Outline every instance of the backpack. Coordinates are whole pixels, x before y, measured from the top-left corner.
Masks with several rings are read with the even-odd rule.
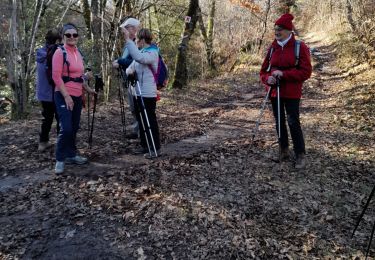
[[[47,78],[49,83],[52,87],[54,90],[55,86],[55,83],[52,76],[52,63],[53,55],[59,47],[62,51],[63,55],[63,67],[66,63],[68,73],[68,77],[63,77],[64,82],[70,81],[75,79],[70,78],[70,73],[69,68],[70,64],[68,60],[67,59],[67,53],[63,45],[55,44],[53,44],[47,48],[46,66],[46,70]],[[81,51],[78,49],[79,52],[82,58],[84,57]]]
[[[160,53],[160,51],[158,57],[158,62],[157,71],[155,72],[151,64],[149,64],[149,67],[152,72],[153,75],[156,83],[157,89],[159,90],[167,86],[169,77],[168,69]]]
[[[299,40],[295,40],[294,52],[295,56],[295,67],[297,68],[299,67],[300,51],[301,41]],[[268,61],[269,64],[267,70],[268,73],[271,69],[271,60],[274,49],[271,45]]]
[[[55,52],[58,49],[59,45],[57,44],[52,44],[47,47],[46,65],[46,71],[47,79],[50,85],[54,88],[55,86],[54,79],[53,81],[52,74],[52,59]]]

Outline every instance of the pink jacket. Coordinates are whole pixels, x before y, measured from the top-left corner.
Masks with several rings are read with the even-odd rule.
[[[73,78],[81,77],[84,73],[84,68],[83,59],[80,53],[77,48],[78,47],[73,47],[65,44],[64,47],[67,53],[67,60],[70,64],[69,69],[69,76]],[[57,91],[61,90],[58,88],[64,84],[61,76],[68,76],[68,72],[67,65],[63,63],[63,52],[59,47],[55,52],[52,59],[52,77],[54,81],[56,86],[55,90]],[[74,82],[70,81],[65,83],[66,89],[69,95],[78,97],[82,95],[82,87],[83,83]]]

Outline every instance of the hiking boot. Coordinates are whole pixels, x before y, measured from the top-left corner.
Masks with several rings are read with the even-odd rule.
[[[285,162],[289,160],[290,158],[289,148],[281,148],[283,149],[279,150],[277,154],[272,155],[272,157],[270,158],[272,161],[280,163],[281,162]]]
[[[70,164],[75,164],[80,165],[84,164],[88,162],[88,159],[84,157],[77,155],[74,157],[66,158],[65,161],[65,163]]]
[[[138,139],[138,134],[134,133],[130,133],[132,134],[127,134],[125,137],[128,139]]]
[[[285,161],[289,160],[290,158],[289,148],[282,148],[280,152],[280,159],[282,162]]]
[[[144,148],[139,148],[135,150],[132,152],[132,154],[137,155],[148,153],[148,149]]]
[[[156,154],[152,149],[151,151],[151,155],[150,152],[145,153],[144,156],[146,159],[151,159],[156,158],[160,156],[161,156],[161,152],[160,149],[156,151]]]
[[[56,161],[55,168],[55,174],[61,174],[65,171],[64,170],[65,163],[60,161]]]
[[[304,154],[299,154],[296,156],[296,160],[295,167],[297,169],[302,169],[306,167],[306,163],[305,156]]]
[[[53,145],[48,142],[39,142],[38,146],[38,150],[39,152],[43,152],[47,149]]]

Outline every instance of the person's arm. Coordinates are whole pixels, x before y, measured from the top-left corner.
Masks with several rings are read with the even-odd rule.
[[[117,60],[117,63],[124,69],[125,69],[130,66],[130,65],[133,61],[132,57],[129,55],[125,58],[121,58]]]
[[[262,64],[260,72],[260,78],[262,82],[266,85],[271,85],[275,84],[276,80],[272,75],[271,77],[271,73],[267,71],[269,66],[269,57],[271,49],[270,47],[265,58]]]
[[[142,52],[140,51],[132,40],[128,39],[126,42],[126,47],[128,50],[130,55],[133,59],[139,63],[144,64],[153,64],[158,57],[158,55],[156,51],[152,51]]]
[[[63,54],[61,50],[62,49],[57,49],[54,54],[52,60],[52,77],[56,85],[64,98],[66,105],[69,110],[73,110],[74,103],[71,97],[67,91],[64,83],[62,79],[62,73],[64,64],[63,63]]]

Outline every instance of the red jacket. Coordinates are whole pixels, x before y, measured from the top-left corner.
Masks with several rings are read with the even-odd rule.
[[[273,51],[271,59],[271,68],[270,72],[267,72],[269,62],[270,48],[265,59],[264,60],[261,68],[260,75],[261,80],[266,86],[268,91],[267,78],[271,76],[272,72],[279,69],[283,72],[280,82],[280,97],[287,98],[301,98],[302,94],[302,88],[303,82],[307,80],[311,76],[312,70],[309,47],[307,47],[305,43],[301,42],[299,64],[298,68],[295,67],[295,41],[294,34],[283,48],[278,44],[276,40],[272,43]],[[276,97],[276,89],[272,89],[271,97]]]

